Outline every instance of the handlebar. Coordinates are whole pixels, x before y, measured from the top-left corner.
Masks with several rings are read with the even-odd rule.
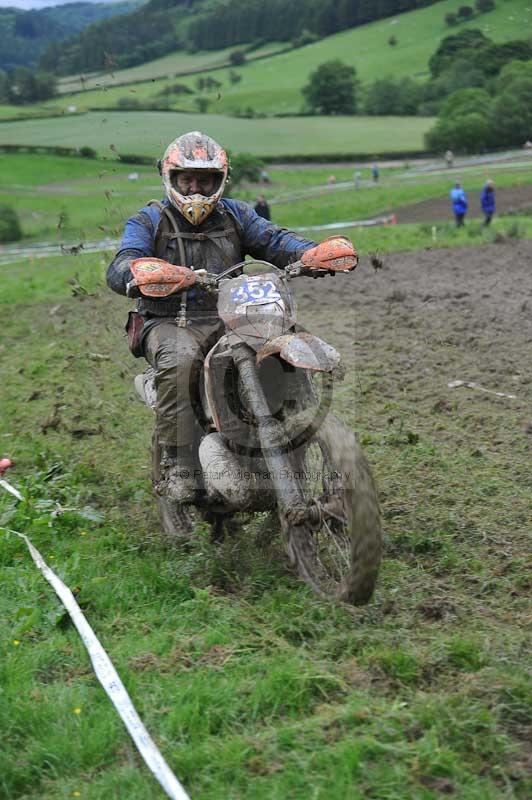
[[[301,261],[297,261],[282,269],[268,262],[261,260],[248,261],[240,262],[230,267],[220,274],[210,273],[203,269],[195,270],[191,268],[195,276],[194,285],[204,288],[209,291],[215,291],[218,287],[221,281],[229,279],[236,272],[242,272],[245,267],[255,264],[260,264],[288,279],[304,275],[316,278],[330,274],[334,276],[335,272],[327,269],[313,269],[304,266]],[[137,280],[135,278],[126,284],[126,296],[133,298],[139,297],[142,293],[142,288],[137,284]]]
[[[289,279],[300,276],[323,277],[329,274],[334,275],[336,272],[325,269],[311,269],[307,268],[299,261],[289,264],[286,268],[282,269],[268,262],[261,260],[255,260],[251,261],[244,261],[230,267],[220,274],[209,273],[204,270],[195,271],[196,279],[196,284],[211,287],[217,286],[221,281],[229,278],[231,274],[243,269],[245,267],[254,264],[260,264],[274,270],[280,274],[285,276]]]

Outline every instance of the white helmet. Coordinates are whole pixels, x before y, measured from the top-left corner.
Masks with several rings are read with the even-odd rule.
[[[194,131],[182,135],[169,144],[160,163],[160,170],[166,194],[169,200],[192,225],[201,225],[212,212],[222,195],[228,174],[228,158],[224,149],[212,138],[198,131]],[[184,195],[178,190],[177,179],[179,173],[186,170],[201,171],[216,177],[214,192],[208,196],[200,194]]]

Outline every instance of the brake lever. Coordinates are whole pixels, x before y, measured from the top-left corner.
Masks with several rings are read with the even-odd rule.
[[[126,296],[129,298],[138,298],[141,293],[134,277],[132,280],[126,283]]]
[[[308,273],[300,260],[287,265],[285,269],[285,273],[287,278],[289,279],[303,275]]]
[[[213,291],[218,289],[219,276],[208,272],[204,269],[200,269],[194,271],[196,278],[195,284],[203,288],[208,291]]]
[[[326,277],[328,274],[333,276],[337,273],[333,270],[323,269],[312,269],[304,266],[301,262],[301,260],[287,266],[285,271],[288,279],[300,276],[312,277],[313,279]]]

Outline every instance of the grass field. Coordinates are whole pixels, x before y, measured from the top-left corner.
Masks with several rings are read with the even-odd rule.
[[[290,573],[280,549],[266,554],[255,542],[274,522],[245,519],[241,533],[217,549],[200,523],[190,550],[183,552],[161,537],[149,485],[150,414],[134,399],[131,377],[145,365],[128,356],[122,329],[129,302],[106,291],[103,278],[112,253],[26,260],[1,268],[2,292],[0,455],[16,460],[11,479],[28,499],[22,505],[0,492],[0,730],[0,797],[4,800],[153,800],[162,797],[91,672],[84,647],[20,541],[8,529],[26,532],[73,591],[124,680],[143,719],[193,800],[457,800],[530,800],[531,699],[525,625],[529,617],[526,539],[530,527],[529,274],[532,217],[495,218],[491,232],[472,222],[461,232],[448,225],[401,225],[348,232],[363,254],[382,256],[383,265],[366,259],[343,292],[325,281],[309,281],[297,289],[302,323],[340,349],[349,369],[333,400],[335,411],[358,433],[378,478],[387,542],[379,588],[372,605],[351,613],[316,599]],[[236,151],[269,155],[420,150],[431,119],[319,119],[236,120],[217,114],[93,113],[69,118],[0,124],[0,143],[91,145],[108,161],[0,154],[0,200],[17,208],[28,240],[77,241],[119,235],[126,217],[162,191],[155,169],[118,164],[116,150],[157,156],[181,130],[204,128]],[[241,83],[231,88],[224,70],[213,74],[225,84],[210,109],[227,113],[250,106],[265,113],[300,110],[300,88],[315,65],[335,56],[355,65],[363,82],[387,74],[424,76],[428,57],[441,37],[464,27],[446,30],[442,18],[460,3],[448,0],[433,7],[337,35],[318,44],[243,67]],[[448,194],[448,176],[405,177],[402,170],[382,170],[380,187],[313,192],[333,171],[339,181],[352,179],[353,168],[334,165],[313,170],[269,169],[273,185],[243,187],[238,196],[252,199],[260,190],[273,200],[274,220],[291,227],[367,217],[393,207]],[[120,96],[149,100],[169,82],[156,76],[219,61],[221,52],[166,59],[116,75],[111,80],[154,78],[153,83],[66,96],[48,106],[114,106]],[[470,22],[498,41],[529,35],[531,0],[497,0],[497,10]],[[516,394],[516,401],[447,387],[447,381],[460,378]],[[532,185],[531,172],[521,167],[498,172],[497,187]],[[487,174],[484,167],[464,172],[468,190],[476,193]],[[470,262],[466,251],[496,241]],[[386,44],[391,32],[399,39],[395,49]]]
[[[0,168],[3,177],[0,201],[15,208],[21,220],[26,241],[78,242],[120,237],[125,220],[145,204],[148,199],[162,197],[162,188],[155,168],[127,166],[118,162],[65,157],[18,154],[0,155]],[[235,197],[253,202],[260,191],[271,201],[274,220],[281,225],[292,228],[371,218],[409,204],[446,196],[453,176],[424,173],[413,176],[398,168],[382,169],[380,183],[375,187],[369,180],[369,169],[362,167],[363,186],[356,192],[353,187],[330,187],[326,182],[333,169],[338,182],[352,181],[353,168],[346,166],[300,168],[269,167],[270,185],[245,184],[236,191]],[[401,225],[390,228],[360,229],[345,232],[355,238],[362,252],[403,250],[433,245],[431,225]],[[465,166],[460,172],[473,201],[488,176],[495,176],[498,188],[529,186],[532,195],[532,164],[515,166],[508,164]],[[439,243],[446,246],[473,244],[487,240],[494,234],[485,232],[476,224],[461,232],[444,226],[438,234]],[[529,237],[532,217],[523,217],[519,222],[520,235]],[[506,220],[496,220],[495,229],[502,233],[516,223],[516,217]],[[135,169],[139,179],[133,183],[127,177]]]
[[[276,203],[274,207],[276,219],[283,224],[294,227],[345,220],[361,220],[388,213],[399,207],[435,197],[446,197],[453,182],[447,177],[430,178],[430,176],[410,184],[399,174],[392,173],[388,179],[385,172],[384,177],[377,187],[371,186],[357,192],[350,189],[345,190],[331,191],[327,186],[320,195],[312,195],[307,199],[291,200]],[[526,185],[531,187],[531,201],[532,199],[532,163],[527,171],[521,169],[497,175],[497,186],[504,187]],[[467,190],[473,195],[478,194],[486,181],[486,168],[480,168],[467,176]]]
[[[95,73],[75,75],[60,78],[58,82],[58,91],[62,94],[69,94],[87,90],[92,88],[111,87],[125,83],[130,83],[164,77],[171,79],[183,73],[216,68],[229,63],[229,54],[238,48],[232,47],[221,50],[200,52],[192,54],[182,52],[171,53],[148,63],[122,70],[117,70],[111,73]],[[249,61],[258,58],[286,47],[286,43],[279,43],[271,42],[263,46],[255,49],[246,55]]]
[[[131,378],[141,365],[127,355],[121,327],[128,301],[113,297],[101,286],[106,262],[104,255],[55,259],[3,268],[2,415],[0,426],[2,453],[17,460],[10,477],[28,500],[19,506],[5,493],[0,494],[0,659],[1,705],[0,795],[7,800],[115,800],[152,800],[162,797],[92,674],[86,653],[55,596],[34,568],[22,542],[4,528],[24,531],[71,588],[112,658],[147,726],[194,800],[327,800],[435,800],[447,795],[465,800],[527,800],[532,789],[527,773],[531,699],[526,673],[527,592],[525,538],[530,517],[529,438],[522,430],[526,417],[526,372],[517,355],[503,363],[494,354],[502,335],[474,328],[485,358],[478,364],[458,328],[444,329],[440,268],[429,274],[433,306],[419,308],[412,271],[406,284],[396,257],[378,274],[366,265],[352,276],[354,290],[332,304],[323,282],[301,286],[302,319],[318,334],[340,344],[348,365],[347,379],[336,394],[335,411],[354,425],[377,470],[388,545],[377,595],[371,605],[352,614],[316,599],[291,576],[280,553],[268,556],[254,544],[266,520],[248,522],[242,534],[222,548],[213,548],[202,525],[189,552],[183,552],[162,540],[150,497],[147,467],[151,417],[133,398]],[[476,379],[509,385],[520,396],[517,404],[472,393],[449,395],[444,378],[462,376],[468,368]],[[87,292],[72,296],[69,280],[76,276]],[[468,282],[474,280],[475,270],[465,269]]]
[[[210,113],[231,114],[250,107],[257,112],[269,114],[300,112],[302,105],[301,89],[312,70],[325,61],[338,58],[356,67],[358,77],[365,83],[387,75],[426,78],[428,60],[443,37],[467,28],[479,28],[495,41],[522,38],[532,26],[532,7],[529,0],[500,0],[494,10],[451,29],[444,24],[446,12],[458,10],[455,0],[446,0],[429,7],[390,18],[328,37],[315,44],[247,65],[240,70],[242,81],[232,86],[225,71],[216,72],[215,76],[224,86],[210,95]],[[135,86],[112,88],[112,80],[108,81],[105,90],[89,91],[63,98],[59,104],[55,99],[48,104],[58,109],[74,103],[80,108],[115,107],[119,98],[134,98],[142,101],[154,98],[170,81],[166,79]],[[140,76],[156,78],[158,61],[147,65],[118,73],[114,78],[122,83],[131,77],[136,81]],[[194,96],[175,97],[174,107],[184,110],[194,109]],[[194,89],[198,76],[178,80]],[[158,75],[167,75],[167,65],[173,59],[171,55],[163,60],[164,68]],[[391,48],[387,42],[392,32],[399,42]],[[183,56],[176,55],[177,63]]]
[[[433,123],[433,118],[403,117],[327,117],[239,120],[225,116],[150,112],[92,112],[63,118],[8,122],[0,124],[0,143],[14,143],[38,145],[92,146],[101,155],[113,156],[113,152],[144,154],[157,158],[169,142],[182,132],[190,130],[208,130],[209,134],[220,141],[229,143],[231,150],[238,153],[246,152],[264,156],[302,155],[345,153],[373,154],[383,152],[421,151],[423,147],[423,136]]]

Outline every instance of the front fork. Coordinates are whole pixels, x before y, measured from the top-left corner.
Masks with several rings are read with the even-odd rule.
[[[259,379],[256,363],[256,353],[247,345],[243,343],[232,346],[232,356],[239,373],[243,387],[245,404],[252,413],[257,423],[258,435],[263,455],[267,465],[278,502],[282,510],[291,514],[295,512],[302,513],[306,504],[297,479],[295,477],[289,478],[292,469],[292,465],[286,446],[286,433],[281,423],[272,416],[266,397]]]

